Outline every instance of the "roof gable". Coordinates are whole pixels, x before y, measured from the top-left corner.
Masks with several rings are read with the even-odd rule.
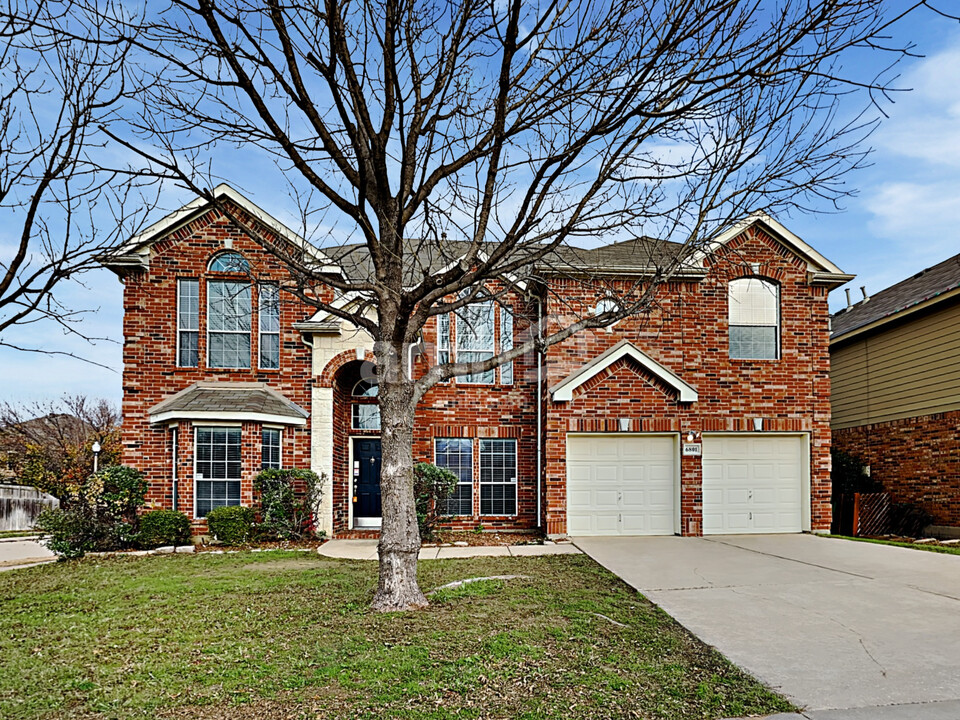
[[[698,392],[678,376],[651,358],[627,340],[622,340],[550,388],[550,392],[555,402],[571,401],[575,390],[613,364],[624,358],[629,358],[677,392],[679,401],[687,404],[698,401]]]
[[[213,205],[206,198],[196,198],[184,206],[171,213],[128,240],[117,249],[99,258],[102,264],[118,273],[128,269],[146,269],[149,265],[151,246],[213,209]],[[218,201],[229,201],[266,227],[278,237],[301,249],[318,263],[317,272],[340,272],[340,268],[326,255],[302,237],[227,184],[220,184],[212,192]]]
[[[856,277],[846,273],[775,219],[765,213],[754,213],[743,220],[734,224],[708,242],[705,248],[694,253],[690,262],[704,264],[707,258],[728,243],[755,225],[760,227],[784,247],[805,262],[812,281],[838,286]]]

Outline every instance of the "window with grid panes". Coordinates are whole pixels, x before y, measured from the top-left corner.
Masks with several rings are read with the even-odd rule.
[[[277,428],[262,428],[262,469],[281,469],[281,430]]]
[[[473,456],[472,439],[451,439],[437,438],[435,442],[435,464],[439,467],[447,469],[457,476],[458,482],[455,492],[448,498],[446,512],[451,515],[463,515],[472,516],[473,512],[472,498],[473,482]]]
[[[480,515],[515,515],[517,511],[517,464],[515,440],[483,440],[479,441],[480,487]]]
[[[215,507],[240,504],[241,454],[241,429],[237,427],[197,427],[195,438],[195,493],[196,517],[204,517]]]

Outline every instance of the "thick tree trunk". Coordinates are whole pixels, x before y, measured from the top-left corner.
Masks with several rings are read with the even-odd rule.
[[[426,607],[428,603],[417,582],[417,566],[420,543],[413,488],[413,431],[415,408],[413,397],[413,385],[402,366],[403,353],[377,347],[382,457],[381,472],[382,524],[379,547],[379,584],[372,603],[373,610],[384,612],[408,610]]]

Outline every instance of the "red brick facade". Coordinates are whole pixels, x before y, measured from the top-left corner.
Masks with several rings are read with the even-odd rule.
[[[211,257],[229,246],[249,260],[252,275],[259,280],[282,280],[287,274],[277,260],[216,212],[211,211],[153,245],[148,271],[127,274],[124,278],[123,462],[141,469],[149,483],[148,506],[172,508],[174,487],[172,427],[176,427],[179,440],[176,467],[178,510],[194,517],[194,428],[198,425],[231,425],[226,422],[179,421],[174,425],[149,423],[148,409],[198,381],[265,382],[305,410],[310,410],[311,351],[292,326],[310,316],[310,309],[283,297],[281,305],[280,370],[257,369],[257,285],[252,286],[253,325],[250,369],[216,369],[206,367],[206,278],[228,276],[206,272]],[[199,367],[177,366],[177,279],[199,279],[200,304]],[[242,504],[253,503],[253,478],[260,469],[261,425],[242,422],[243,477],[241,483]],[[284,427],[282,433],[282,457],[285,466],[310,467],[310,427]]]
[[[871,478],[881,483],[885,491],[890,492],[893,502],[917,505],[932,516],[936,525],[960,526],[960,410],[836,430],[833,433],[833,446],[870,466]]]
[[[623,320],[612,329],[586,332],[547,352],[547,382],[552,386],[591,359],[626,338],[699,391],[697,403],[679,404],[674,393],[625,359],[577,390],[572,402],[550,403],[547,410],[546,449],[546,525],[548,533],[566,533],[566,433],[623,432],[620,419],[628,420],[627,432],[751,432],[755,418],[763,418],[763,432],[810,433],[811,529],[828,530],[830,525],[830,417],[827,289],[809,284],[805,263],[755,227],[729,243],[711,259],[709,274],[700,282],[677,282],[666,285],[658,294],[659,310],[650,316]],[[755,275],[780,283],[781,351],[779,360],[730,360],[728,349],[728,280]],[[701,535],[701,459],[685,456],[681,461],[681,534]],[[553,291],[567,303],[579,286],[573,280],[567,289],[558,282]]]
[[[566,533],[566,437],[568,433],[666,433],[753,432],[757,418],[762,418],[764,432],[807,433],[810,440],[811,526],[825,531],[830,525],[829,468],[830,430],[827,288],[810,282],[806,263],[754,225],[712,257],[705,279],[669,283],[658,292],[658,310],[648,317],[624,320],[610,330],[588,331],[548,350],[540,361],[534,352],[514,362],[512,384],[490,384],[442,383],[428,392],[418,408],[414,448],[416,461],[433,461],[437,438],[469,438],[473,441],[474,513],[452,521],[457,528],[528,529],[539,527],[552,534]],[[178,509],[193,516],[194,421],[150,425],[148,409],[200,380],[265,382],[305,410],[315,414],[313,387],[332,392],[332,531],[339,534],[351,530],[351,439],[379,433],[352,429],[350,392],[361,374],[356,350],[343,351],[320,367],[313,367],[311,348],[293,326],[313,315],[309,307],[283,298],[280,370],[257,370],[257,289],[253,284],[252,370],[207,369],[205,320],[207,264],[213,255],[228,246],[245,256],[258,280],[284,278],[284,270],[274,259],[213,211],[154,243],[148,269],[124,275],[124,462],[141,468],[150,484],[149,503],[160,508],[173,506],[173,427],[177,430]],[[730,360],[728,349],[728,280],[756,275],[776,282],[780,288],[781,350],[779,360]],[[478,442],[485,438],[515,439],[517,450],[517,515],[480,516]],[[628,359],[618,362],[578,388],[570,402],[553,402],[547,389],[625,338],[698,391],[698,402],[680,404],[675,390]],[[522,338],[543,310],[554,324],[573,311],[588,312],[597,299],[585,296],[580,283],[555,279],[539,303],[513,295],[505,300],[514,308],[514,337]],[[177,368],[177,278],[200,278],[200,367]],[[702,533],[700,457],[682,457],[680,533],[694,536]],[[316,441],[309,418],[306,425],[283,427],[283,466],[308,468],[315,465]],[[260,469],[260,424],[242,422],[242,504],[253,503],[252,479]],[[435,359],[437,327],[435,320],[424,329],[424,342],[430,353],[416,362],[417,373]],[[360,348],[360,356],[372,361],[371,348]],[[564,297],[562,308],[550,299]]]

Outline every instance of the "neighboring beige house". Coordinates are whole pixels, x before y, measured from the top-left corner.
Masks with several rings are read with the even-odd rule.
[[[960,526],[960,327],[960,254],[838,312],[833,317],[831,340],[831,367],[833,447],[856,457],[870,466],[871,477],[880,482],[895,502],[913,503],[933,516],[935,525]]]

